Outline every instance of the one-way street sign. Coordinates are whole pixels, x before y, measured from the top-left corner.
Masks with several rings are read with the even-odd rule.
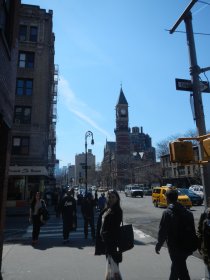
[[[177,90],[188,91],[193,91],[193,88],[191,80],[181,79],[175,79],[176,83],[176,88]],[[201,92],[203,92],[210,93],[210,91],[209,82],[203,81],[201,82],[200,83],[200,88]]]

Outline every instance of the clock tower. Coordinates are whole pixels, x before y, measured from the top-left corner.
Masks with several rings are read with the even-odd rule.
[[[116,171],[117,187],[122,188],[129,182],[129,179],[127,175],[125,175],[129,173],[128,167],[129,169],[130,151],[130,129],[128,126],[129,117],[128,114],[128,103],[123,92],[122,87],[121,88],[120,93],[117,105],[116,106],[116,127],[115,131],[116,139]]]

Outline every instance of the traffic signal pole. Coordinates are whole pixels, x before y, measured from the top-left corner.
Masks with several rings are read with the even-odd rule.
[[[184,12],[170,31],[170,35],[174,32],[180,23],[184,20],[186,29],[187,43],[189,52],[190,70],[191,79],[193,87],[193,98],[195,114],[195,118],[198,135],[201,136],[206,134],[206,130],[204,113],[203,108],[200,82],[199,78],[199,74],[205,71],[205,70],[209,70],[209,67],[201,69],[200,68],[197,63],[196,51],[192,23],[192,15],[190,10],[197,1],[198,0],[193,0],[188,6]],[[208,163],[200,166],[202,183],[204,187],[204,197],[205,209],[210,206],[210,163]],[[200,160],[202,161],[204,158],[204,152],[202,144],[200,142],[199,147]],[[205,271],[205,279],[210,279],[210,274],[209,267],[206,266]]]

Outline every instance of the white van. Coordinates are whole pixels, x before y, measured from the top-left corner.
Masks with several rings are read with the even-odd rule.
[[[144,192],[140,185],[136,184],[128,184],[130,185],[126,185],[125,188],[124,193],[125,191],[125,196],[137,197],[138,196],[143,197],[144,193]]]

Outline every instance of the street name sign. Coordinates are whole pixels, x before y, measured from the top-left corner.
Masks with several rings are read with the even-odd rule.
[[[176,88],[177,90],[188,91],[193,91],[193,86],[191,80],[181,79],[175,79],[176,83]],[[203,92],[210,93],[210,91],[209,82],[205,81],[201,81],[203,82],[200,82],[200,91]]]

